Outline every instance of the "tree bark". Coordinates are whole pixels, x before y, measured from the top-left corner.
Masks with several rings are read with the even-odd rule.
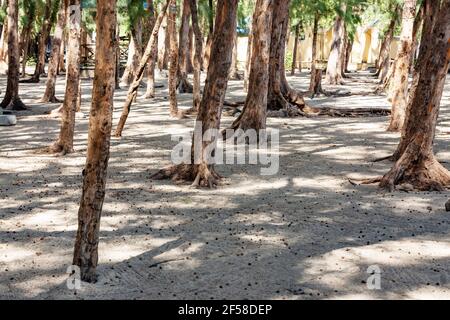
[[[419,54],[418,69],[412,86],[406,114],[406,120],[397,154],[398,159],[391,170],[381,179],[380,187],[392,190],[396,185],[407,183],[420,190],[442,190],[450,185],[450,172],[439,163],[433,154],[433,144],[440,103],[450,60],[450,0],[443,0],[440,10],[438,1],[431,1],[437,8],[432,30],[425,39]],[[428,11],[428,19],[434,19]]]
[[[55,88],[57,76],[57,71],[60,60],[61,46],[64,30],[66,23],[66,13],[68,4],[67,0],[61,0],[60,7],[58,15],[58,21],[56,27],[52,45],[52,51],[49,63],[48,71],[48,75],[45,92],[43,97],[40,102],[45,103],[50,102],[53,103],[57,103],[61,102],[55,95]]]
[[[241,77],[239,73],[238,64],[238,38],[237,33],[234,40],[234,44],[232,54],[232,63],[230,75],[230,79],[235,80],[241,80]]]
[[[171,0],[169,5],[168,24],[168,28],[170,36],[170,47],[169,70],[169,76],[168,83],[169,91],[170,113],[171,116],[176,117],[178,116],[177,90],[177,86],[178,56],[178,43],[176,33],[176,28],[177,6],[176,0]]]
[[[25,110],[27,109],[19,97],[19,78],[20,58],[18,36],[18,0],[9,0],[8,5],[8,20],[7,24],[8,40],[8,69],[7,86],[4,98],[0,105],[1,108],[12,110]]]
[[[312,48],[311,69],[311,77],[310,81],[309,92],[315,92],[315,88],[317,88],[317,74],[316,70],[317,50],[318,31],[318,27],[320,16],[316,12],[314,19],[313,31]]]
[[[209,10],[208,15],[208,23],[209,31],[204,51],[204,57],[203,61],[204,67],[203,65],[204,70],[207,70],[209,65],[210,59],[212,40],[214,29],[214,7],[213,0],[208,0],[208,6]]]
[[[7,64],[8,60],[8,29],[9,31],[8,25],[8,21],[9,13],[8,15],[9,7],[9,0],[8,0],[3,4],[6,4],[6,11],[7,13],[4,19],[1,36],[0,41],[0,62]]]
[[[96,269],[98,262],[98,249],[100,226],[100,221],[105,194],[108,165],[110,154],[110,142],[112,122],[114,90],[115,86],[114,82],[116,54],[116,0],[97,0],[97,9],[96,22],[98,38],[96,45],[96,61],[89,126],[89,137],[85,168],[83,172],[83,190],[78,215],[78,229],[74,249],[73,264],[80,267],[81,279],[88,282],[96,282]]]
[[[247,50],[246,61],[244,79],[244,89],[247,93],[248,92],[249,84],[249,79],[251,63],[252,52],[253,36],[253,32],[250,26],[250,30],[248,36],[248,41]]]
[[[52,26],[51,21],[52,5],[51,0],[46,0],[45,9],[43,20],[43,23],[39,39],[38,52],[38,59],[33,77],[25,82],[38,83],[40,80],[40,75],[45,73],[45,57],[46,51],[47,41],[49,37]]]
[[[333,39],[331,47],[331,51],[329,57],[327,67],[326,77],[326,81],[328,84],[335,85],[343,84],[343,77],[341,71],[340,65],[341,61],[341,57],[343,50],[345,28],[344,24],[344,20],[339,13],[336,17],[333,29]],[[341,7],[342,12],[345,12],[347,6],[343,3]]]
[[[402,27],[400,48],[396,60],[396,67],[393,76],[392,107],[391,120],[387,131],[396,132],[402,129],[405,118],[405,114],[406,110],[410,59],[412,45],[413,27],[415,17],[416,5],[416,0],[405,0],[402,17]]]
[[[200,106],[201,100],[201,75],[203,43],[203,38],[199,24],[198,16],[197,1],[195,0],[189,0],[191,15],[192,24],[195,37],[195,44],[194,67],[193,94],[193,111],[198,112]]]
[[[167,9],[170,1],[173,0],[168,0],[164,6],[162,7],[157,19],[144,53],[140,62],[139,67],[136,71],[135,77],[132,83],[129,88],[126,100],[123,106],[122,114],[116,129],[115,134],[116,137],[121,137],[127,119],[133,102],[136,96],[146,68],[147,63],[151,60],[156,59],[156,53],[155,48],[158,44],[158,33],[163,20],[166,15]]]
[[[297,24],[295,27],[295,37],[294,42],[293,57],[291,70],[291,74],[292,76],[295,75],[295,71],[297,67],[297,62],[298,48],[299,32],[300,28],[300,24]]]
[[[192,93],[193,89],[192,84],[190,84],[188,80],[188,76],[189,38],[189,25],[191,13],[189,2],[189,0],[183,0],[183,8],[182,13],[181,24],[179,32],[179,37],[178,56],[178,64],[177,68],[178,76],[177,83],[178,93]],[[176,36],[172,37],[176,39]]]
[[[273,0],[257,0],[253,17],[253,52],[251,60],[251,66],[249,80],[249,89],[243,111],[230,127],[235,130],[241,129],[245,131],[249,129],[254,129],[258,131],[266,128],[267,97],[269,81],[269,67],[271,40],[273,5]]]
[[[81,9],[80,0],[69,0],[68,15],[68,24],[69,30],[67,60],[67,66],[66,87],[64,100],[62,108],[60,133],[57,141],[47,151],[65,154],[73,152],[73,142],[75,122],[75,115],[77,107],[77,102],[79,94],[80,68],[80,52],[81,18]]]
[[[60,49],[60,58],[58,66],[58,70],[57,74],[59,75],[66,72],[66,64],[65,59],[66,51],[67,37],[67,33],[65,29],[62,36],[62,41]],[[66,10],[66,15],[65,19],[67,22],[68,13]]]
[[[379,60],[378,67],[378,71],[376,75],[380,81],[380,83],[384,83],[389,69],[391,59],[390,58],[390,54],[392,41],[394,36],[395,27],[397,22],[398,16],[400,14],[401,6],[397,5],[395,11],[397,12],[391,20],[386,33],[381,47],[378,62]]]
[[[140,60],[142,56],[142,22],[139,18],[132,27],[130,33],[130,42],[128,50],[128,55],[127,64],[123,75],[121,79],[121,85],[125,86],[129,86],[133,79],[137,68],[138,68]]]
[[[23,27],[21,37],[22,39],[20,44],[22,55],[22,69],[21,76],[24,77],[26,76],[26,68],[28,57],[29,44],[36,16],[36,3],[32,2],[28,2],[25,9],[27,17],[26,23]]]
[[[155,94],[155,75],[156,59],[153,59],[148,62],[147,67],[147,88],[146,92],[144,96],[145,99],[149,99],[154,98]],[[148,23],[148,29],[151,33],[155,25],[157,17],[156,12],[154,6],[153,0],[147,0],[148,8],[149,8],[150,16]],[[155,46],[153,55],[156,57],[158,56],[158,46]],[[156,38],[156,42],[158,42],[158,38]]]
[[[188,164],[183,164],[165,169],[153,175],[153,179],[166,179],[171,178],[174,180],[193,181],[193,186],[198,187],[208,187],[212,188],[218,184],[221,177],[216,172],[214,166],[208,158],[207,149],[211,148],[214,149],[217,143],[216,139],[210,139],[214,141],[203,141],[203,134],[212,129],[218,130],[220,127],[221,116],[228,80],[232,59],[232,50],[234,43],[234,35],[236,31],[236,20],[238,0],[218,0],[215,27],[212,39],[211,56],[204,93],[196,123],[196,129],[199,133],[197,138],[194,137],[192,145],[192,161]]]

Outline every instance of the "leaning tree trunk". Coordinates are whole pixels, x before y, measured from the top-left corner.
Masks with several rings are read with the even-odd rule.
[[[75,115],[77,107],[77,102],[79,94],[80,68],[80,53],[81,19],[81,9],[80,0],[69,0],[68,13],[69,11],[68,22],[69,33],[68,40],[67,65],[66,86],[64,101],[62,108],[60,133],[58,140],[47,151],[65,154],[73,152],[73,144],[75,121]]]
[[[181,24],[179,34],[178,59],[177,72],[178,72],[177,87],[179,93],[193,93],[193,86],[189,83],[188,78],[189,40],[189,23],[191,14],[190,9],[189,0],[183,0],[183,6]]]
[[[195,44],[194,67],[193,92],[193,110],[198,113],[201,101],[201,78],[202,56],[202,48],[203,42],[201,30],[199,26],[198,16],[197,1],[195,0],[189,0],[191,15],[192,24],[195,37]]]
[[[343,84],[342,74],[340,66],[344,37],[344,19],[339,13],[335,20],[333,31],[333,40],[331,46],[331,50],[328,61],[327,67],[326,78],[326,83],[334,85]],[[346,4],[342,4],[342,12],[345,12],[346,8]]]
[[[318,26],[320,17],[319,14],[315,14],[314,20],[313,31],[312,47],[311,68],[311,76],[310,81],[309,92],[314,93],[318,87],[317,78],[316,66],[317,54],[318,31]],[[320,76],[322,76],[322,72],[320,72]]]
[[[177,82],[178,60],[178,43],[176,33],[176,28],[177,6],[176,0],[170,0],[168,19],[168,28],[170,36],[170,47],[169,70],[169,77],[168,82],[169,92],[170,114],[173,118],[178,116],[177,89]]]
[[[52,45],[52,51],[49,63],[48,71],[48,75],[45,92],[41,102],[44,103],[50,102],[55,103],[61,102],[55,95],[55,88],[57,76],[57,72],[58,66],[60,62],[61,46],[64,30],[66,23],[67,0],[61,0],[60,7],[58,15],[58,19],[53,40]]]
[[[89,282],[96,282],[96,269],[98,262],[98,249],[100,225],[100,221],[105,194],[108,164],[110,153],[110,143],[112,123],[113,103],[115,84],[114,77],[115,73],[116,47],[116,0],[97,0],[97,10],[96,14],[98,39],[96,45],[96,61],[89,126],[89,137],[85,168],[83,172],[83,183],[81,200],[78,215],[78,229],[74,249],[73,264],[80,267],[81,275],[81,280]]]
[[[123,75],[121,79],[121,85],[126,86],[130,85],[130,84],[134,78],[135,72],[139,65],[139,62],[142,56],[142,22],[140,18],[131,28],[130,37],[130,41],[128,49],[128,55],[127,64]]]
[[[391,118],[388,131],[395,132],[400,131],[403,125],[405,118],[407,99],[409,72],[409,68],[411,49],[412,45],[413,27],[415,17],[416,5],[416,0],[406,0],[403,7],[401,41],[399,52],[397,53],[396,66],[393,76],[392,106]]]
[[[133,102],[136,96],[146,68],[148,61],[156,59],[156,52],[155,48],[158,44],[158,33],[163,20],[166,15],[167,9],[170,1],[173,0],[168,0],[164,6],[162,7],[155,24],[151,35],[147,45],[144,53],[141,59],[138,69],[136,70],[135,77],[132,83],[129,88],[120,119],[115,132],[115,137],[121,137],[127,119]]]
[[[52,5],[51,0],[46,0],[45,9],[43,20],[43,23],[39,39],[38,50],[38,58],[34,73],[32,78],[25,82],[38,83],[40,80],[40,75],[45,73],[45,57],[47,41],[52,27],[51,22]]]
[[[26,107],[21,100],[19,96],[19,79],[20,57],[18,37],[18,0],[9,0],[8,7],[8,20],[7,24],[8,40],[8,72],[6,92],[3,100],[0,105],[1,108],[12,110],[26,110]]]
[[[397,20],[397,13],[391,20],[388,28],[383,42],[380,50],[378,68],[377,76],[381,84],[385,81],[388,71],[390,64],[390,56],[391,46],[394,34],[396,24]],[[399,13],[401,8],[400,6],[396,6],[396,12]]]
[[[442,95],[450,58],[450,0],[443,0],[442,4],[435,17],[434,29],[428,35],[420,50],[417,73],[413,83],[407,109],[407,116],[399,149],[399,158],[393,167],[381,180],[380,187],[392,190],[396,185],[407,183],[420,190],[442,190],[450,185],[450,172],[437,161],[433,152],[433,143],[438,115],[440,102]],[[438,1],[434,5],[439,6]]]
[[[271,41],[273,2],[272,0],[257,0],[253,17],[253,52],[251,60],[251,66],[249,80],[249,89],[243,111],[237,119],[232,123],[231,129],[236,130],[240,129],[244,131],[251,129],[258,131],[266,128],[267,95],[269,80],[269,65]]]
[[[221,115],[227,87],[228,80],[232,59],[232,51],[234,43],[234,35],[236,31],[236,20],[238,0],[218,0],[215,27],[212,39],[211,56],[204,93],[196,123],[196,133],[193,140],[192,146],[191,163],[178,165],[162,170],[154,175],[153,178],[158,179],[164,179],[171,178],[175,180],[193,181],[193,186],[212,187],[216,186],[220,180],[220,176],[216,173],[213,162],[208,159],[208,149],[215,149],[217,140],[213,138],[208,141],[203,141],[203,135],[210,130],[218,130],[220,126]]]
[[[147,99],[154,98],[155,94],[155,76],[156,58],[149,61],[147,65],[147,89],[144,98]],[[148,8],[150,16],[149,19],[146,31],[148,30],[150,35],[154,27],[157,18],[154,6],[153,0],[147,0]],[[154,49],[154,58],[158,55],[157,49],[158,51],[157,45]],[[158,37],[155,41],[158,42]]]

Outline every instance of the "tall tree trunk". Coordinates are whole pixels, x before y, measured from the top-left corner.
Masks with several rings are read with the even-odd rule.
[[[428,33],[422,44],[418,60],[418,70],[414,79],[408,104],[406,120],[398,150],[397,160],[393,167],[381,180],[380,187],[393,190],[396,185],[407,183],[420,190],[442,190],[450,185],[450,172],[437,161],[433,151],[433,144],[439,108],[449,64],[450,54],[450,0],[443,0],[440,9],[438,0],[429,3],[437,8],[434,18],[427,12],[428,20],[436,20],[430,24],[435,27],[431,29],[424,25],[424,31]]]
[[[79,94],[80,68],[81,14],[81,9],[80,0],[69,0],[68,15],[68,24],[69,32],[68,41],[67,64],[66,87],[64,100],[62,108],[60,133],[57,141],[49,148],[48,152],[55,152],[65,154],[73,152],[73,143],[75,123],[75,115],[77,107],[77,101]]]
[[[144,98],[147,99],[154,98],[155,94],[155,75],[156,59],[153,59],[148,62],[147,67],[147,89]],[[154,6],[153,0],[147,0],[148,8],[150,15],[148,25],[149,34],[151,34],[156,22],[157,17],[156,12]],[[157,49],[159,47],[155,46],[153,54],[156,58],[158,54]],[[155,41],[158,42],[158,37]]]
[[[26,110],[26,107],[21,100],[19,96],[19,78],[20,58],[18,36],[18,0],[9,0],[8,5],[8,20],[7,24],[8,38],[8,71],[7,86],[4,98],[0,105],[1,108],[12,110]]]
[[[232,63],[230,75],[230,79],[235,80],[241,80],[241,77],[239,73],[238,64],[238,36],[237,33],[235,37],[234,44],[232,54]]]
[[[331,46],[331,51],[328,60],[326,76],[326,82],[333,85],[343,84],[341,69],[340,67],[342,51],[344,42],[344,36],[345,32],[344,19],[339,13],[336,17],[333,29],[333,40]],[[341,7],[341,11],[344,12],[346,11],[346,4],[342,3]]]
[[[342,78],[346,78],[345,71],[346,67],[347,55],[349,44],[349,39],[345,25],[344,23],[344,35],[343,40],[342,51],[340,57],[339,67]]]
[[[416,0],[405,0],[402,17],[402,27],[400,48],[397,55],[395,71],[393,75],[392,108],[390,124],[387,131],[395,132],[401,130],[405,119],[405,114],[406,110],[410,59],[412,43],[413,30],[416,8]]]
[[[169,71],[169,76],[168,83],[169,91],[170,113],[171,116],[176,117],[178,116],[177,89],[177,82],[178,60],[178,43],[176,33],[176,28],[177,6],[176,0],[170,0],[168,19],[168,28],[170,36],[170,48]]]
[[[299,32],[300,28],[300,24],[297,24],[295,27],[295,37],[294,42],[293,57],[291,70],[291,74],[292,76],[295,75],[295,71],[297,67],[297,62],[298,48]]]
[[[409,73],[411,72],[414,66],[418,44],[418,35],[421,25],[422,27],[424,17],[425,5],[426,0],[424,0],[420,5],[419,11],[416,15],[413,26],[413,29],[412,42],[410,59],[409,68]]]
[[[381,84],[385,81],[388,71],[390,64],[390,58],[391,46],[398,17],[396,16],[400,14],[401,6],[397,5],[395,11],[396,9],[396,14],[391,20],[385,35],[380,51],[378,62],[378,70],[377,75]]]
[[[303,112],[306,105],[302,96],[290,87],[286,79],[285,66],[284,67],[285,55],[285,51],[287,32],[289,17],[289,10],[290,0],[279,0],[274,4],[271,40],[271,48],[269,66],[268,110],[282,110],[283,114],[293,116]]]
[[[110,153],[110,141],[112,124],[113,102],[115,85],[114,81],[116,53],[116,0],[97,0],[97,15],[96,13],[98,39],[96,45],[96,61],[89,126],[89,137],[85,168],[83,172],[83,183],[81,200],[78,215],[78,229],[74,249],[73,264],[80,267],[82,281],[96,282],[96,269],[98,262],[98,249],[100,225],[100,221],[105,194],[108,164]]]
[[[212,40],[214,29],[214,7],[213,0],[208,0],[208,6],[209,10],[208,15],[208,21],[209,31],[204,50],[204,57],[203,61],[204,67],[203,65],[204,70],[207,70],[209,65],[210,59]]]
[[[189,0],[183,0],[183,8],[182,13],[181,24],[179,34],[178,59],[177,73],[178,72],[177,86],[179,93],[192,93],[193,89],[192,85],[188,82],[188,63],[189,41],[189,25],[191,12],[190,11]],[[176,35],[172,32],[175,36],[174,37],[176,40]]]
[[[311,68],[311,76],[310,81],[309,92],[313,93],[318,86],[317,81],[316,67],[317,55],[318,30],[318,26],[320,17],[318,13],[316,13],[314,17],[313,32],[312,47]]]
[[[155,48],[158,44],[158,36],[159,30],[163,20],[166,15],[168,6],[170,1],[173,0],[168,0],[164,6],[162,7],[157,19],[144,53],[140,62],[139,67],[136,71],[134,79],[128,90],[127,97],[123,106],[122,114],[116,129],[115,134],[116,137],[121,137],[127,119],[133,102],[136,96],[146,68],[147,63],[151,60],[156,59],[156,52]]]
[[[121,79],[121,84],[124,86],[129,86],[133,79],[137,68],[138,68],[140,60],[142,56],[142,20],[138,19],[131,29],[130,34],[130,42],[128,52],[128,58],[126,67],[123,75]]]
[[[347,40],[347,42],[345,56],[345,58],[343,68],[343,74],[349,72],[348,67],[349,63],[350,63],[353,46],[353,39],[352,41],[349,37]]]
[[[55,88],[57,76],[57,71],[60,60],[61,46],[64,30],[66,23],[66,13],[68,4],[68,0],[62,0],[60,4],[60,8],[58,14],[58,19],[52,44],[52,51],[49,63],[48,71],[48,75],[45,92],[41,102],[44,103],[50,102],[55,103],[61,102],[55,95]]]
[[[21,76],[24,77],[26,76],[26,67],[28,59],[29,44],[34,23],[36,16],[36,4],[30,2],[27,6],[26,10],[27,10],[26,14],[27,16],[26,23],[23,27],[21,37],[22,39],[20,44],[22,55],[22,69]]]
[[[251,62],[251,67],[249,79],[249,89],[243,111],[230,127],[235,130],[241,129],[245,131],[249,129],[254,129],[258,131],[266,128],[267,97],[269,80],[269,65],[271,41],[273,2],[272,0],[257,0],[252,22],[253,38],[253,52]]]
[[[193,110],[198,112],[200,106],[201,100],[201,78],[202,56],[202,52],[203,38],[199,24],[197,4],[197,0],[189,0],[191,15],[192,24],[195,37],[195,44],[194,67],[193,94]]]
[[[9,0],[7,0],[2,4],[7,6],[6,7],[6,13],[7,13],[4,19],[0,41],[0,62],[7,64],[8,60],[7,58],[8,56],[8,20]]]
[[[66,65],[65,58],[66,54],[67,34],[66,30],[64,30],[63,33],[62,38],[62,42],[60,48],[60,58],[58,66],[58,70],[57,74],[59,75],[66,72]],[[66,10],[66,15],[65,19],[67,22],[68,13]]]
[[[42,27],[41,32],[39,37],[38,52],[38,59],[36,65],[34,74],[32,78],[26,82],[36,83],[40,81],[40,77],[45,71],[45,58],[47,43],[50,33],[52,27],[51,22],[52,4],[52,0],[46,0],[45,9]]]
[[[167,17],[165,17],[161,26],[158,36],[158,67],[160,71],[167,69],[168,63],[167,56],[168,58],[167,52],[167,48],[169,47],[168,43],[169,37],[168,39],[167,24]]]
[[[250,30],[248,36],[247,52],[246,57],[245,71],[244,78],[244,89],[247,93],[248,92],[249,84],[249,79],[251,63],[252,52],[253,36],[253,31],[250,26]]]
[[[220,127],[221,115],[227,87],[228,80],[232,59],[232,50],[234,43],[234,35],[236,31],[236,20],[238,0],[218,0],[215,27],[212,39],[211,56],[204,93],[196,123],[196,132],[192,144],[192,160],[190,164],[183,164],[162,170],[152,177],[156,179],[162,179],[171,178],[175,180],[193,181],[193,186],[199,186],[212,188],[218,184],[220,177],[216,172],[213,164],[208,157],[208,149],[215,149],[217,143],[217,139],[210,139],[213,141],[203,141],[203,134],[210,130],[218,130]]]

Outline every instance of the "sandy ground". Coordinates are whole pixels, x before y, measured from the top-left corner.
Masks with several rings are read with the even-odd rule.
[[[99,258],[99,281],[95,284],[82,284],[81,289],[74,291],[66,287],[67,269],[71,261],[80,195],[81,173],[85,160],[91,81],[86,79],[83,83],[83,115],[77,116],[74,154],[64,157],[34,154],[36,149],[47,146],[58,136],[59,120],[43,114],[58,106],[37,104],[35,100],[42,95],[44,83],[21,85],[21,95],[32,110],[20,113],[16,127],[0,127],[0,298],[7,299],[329,299],[369,298],[376,299],[450,298],[450,215],[443,210],[448,193],[404,192],[385,193],[372,186],[353,186],[348,181],[349,177],[368,177],[380,175],[390,168],[390,162],[372,163],[372,159],[390,154],[395,148],[399,135],[386,133],[387,117],[367,118],[270,118],[267,126],[280,130],[280,170],[276,176],[260,176],[260,166],[249,165],[219,166],[218,171],[227,178],[216,190],[198,190],[166,181],[151,181],[149,175],[170,163],[170,153],[176,142],[171,141],[171,134],[189,132],[193,126],[193,119],[176,120],[169,117],[166,89],[159,89],[154,100],[139,99],[133,108],[121,141],[113,138],[107,191],[102,219]],[[366,94],[374,87],[364,75],[354,75],[360,82],[350,82],[346,88],[361,94],[342,98],[319,98],[308,103],[316,106],[355,107],[389,107],[385,97]],[[450,161],[447,141],[450,130],[450,84],[448,82],[442,104],[442,113],[436,139],[436,151],[439,159],[445,163]],[[369,275],[366,268],[373,265],[381,267],[381,290],[369,290],[366,285]],[[227,99],[243,100],[241,81],[231,81]],[[308,75],[304,73],[288,79],[296,89],[306,89]],[[115,123],[118,119],[126,90],[116,92]],[[190,108],[191,95],[180,95],[180,108]],[[59,78],[57,92],[62,97],[64,78]],[[223,127],[234,119],[225,115]],[[7,85],[3,75],[0,81],[2,89]],[[160,78],[158,82],[164,84],[167,80]]]

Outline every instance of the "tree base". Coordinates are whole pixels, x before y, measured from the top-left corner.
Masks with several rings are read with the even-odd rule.
[[[74,152],[74,149],[66,146],[65,146],[58,141],[47,147],[37,150],[36,154],[37,153],[42,154],[54,154],[58,156],[64,156],[66,155]]]
[[[22,102],[20,98],[17,98],[12,100],[7,104],[0,104],[0,107],[6,110],[17,111],[23,111],[28,110],[28,107]]]
[[[47,98],[46,97],[40,100],[40,103],[63,103],[63,101],[59,99],[54,96],[53,97]]]
[[[179,94],[188,93],[193,93],[193,85],[188,82],[187,79],[180,79],[179,83],[178,84],[177,89]]]
[[[381,178],[380,183],[380,188],[390,190],[390,191],[394,190],[397,185],[408,184],[412,186],[415,189],[422,191],[442,191],[450,186],[450,172],[437,161],[434,157],[429,160],[416,162],[412,157],[403,156],[386,175]]]
[[[207,188],[214,188],[218,186],[222,178],[215,170],[214,166],[210,165],[202,164],[198,165],[186,164],[179,164],[181,165],[172,166],[161,170],[151,176],[150,178],[156,180],[163,180],[170,179],[176,183],[192,182],[191,187],[198,188],[202,187]]]

